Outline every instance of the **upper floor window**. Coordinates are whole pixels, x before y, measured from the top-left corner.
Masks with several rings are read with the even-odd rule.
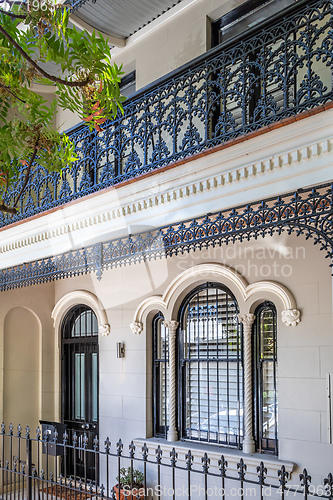
[[[211,28],[211,46],[214,47],[228,40],[253,27],[262,21],[291,4],[295,2],[295,0],[248,0],[224,15],[212,23]]]
[[[239,447],[242,439],[243,431],[243,376],[242,353],[242,337],[237,315],[238,311],[238,305],[235,298],[227,288],[218,284],[206,283],[193,291],[185,300],[180,312],[179,353],[179,365],[180,409],[182,437],[187,439],[221,443]]]
[[[119,86],[120,91],[123,96],[128,97],[135,93],[136,89],[136,72],[135,70],[127,74],[122,77]]]
[[[256,429],[257,447],[260,452],[268,451],[277,454],[278,438],[278,406],[277,383],[277,365],[276,342],[276,307],[270,302],[265,302],[257,308],[255,313],[256,317],[254,328],[255,332],[254,338],[255,342],[255,381],[257,398],[256,399]]]
[[[221,69],[211,74],[211,95],[214,102],[211,106],[211,132],[216,136],[227,134],[241,126],[249,126],[253,123],[259,121],[264,125],[281,107],[287,107],[294,101],[297,77],[296,72],[292,71],[287,79],[281,79],[281,74],[275,75],[276,69],[279,59],[279,54],[276,58],[272,55],[278,53],[279,43],[283,43],[285,33],[280,31],[279,42],[266,41],[264,52],[262,43],[251,43],[245,51],[237,51],[226,57],[227,63],[222,65]],[[249,0],[212,23],[212,48],[240,35],[293,2],[295,0]],[[267,56],[271,50],[271,57]]]

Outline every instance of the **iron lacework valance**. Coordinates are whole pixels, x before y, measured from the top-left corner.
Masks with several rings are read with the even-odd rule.
[[[101,132],[91,132],[80,124],[67,132],[74,144],[78,159],[71,168],[66,168],[61,172],[48,172],[36,163],[20,200],[17,213],[12,217],[0,213],[0,226],[4,226],[103,189],[190,157],[205,150],[332,101],[333,97],[332,82],[332,38],[333,0],[301,0],[271,19],[241,35],[238,39],[228,41],[138,92],[124,103],[124,115],[119,114],[114,121],[105,123]],[[18,180],[5,196],[4,203],[11,206],[21,191],[25,177],[25,167],[23,166]]]
[[[32,285],[94,272],[100,280],[104,270],[123,265],[181,254],[196,250],[263,237],[282,233],[302,235],[307,239],[311,238],[326,254],[333,267],[333,182],[311,188],[305,189],[230,209],[202,216],[122,238],[95,244],[86,248],[70,251],[66,253],[5,269],[0,271],[0,291]]]

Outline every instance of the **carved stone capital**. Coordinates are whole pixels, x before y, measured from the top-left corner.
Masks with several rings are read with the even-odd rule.
[[[99,333],[103,336],[108,336],[110,333],[110,325],[108,324],[100,324],[99,327]]]
[[[250,328],[252,325],[255,319],[255,315],[251,313],[247,313],[245,314],[238,314],[238,318],[240,322],[244,325],[244,327]]]
[[[171,335],[175,334],[179,324],[179,322],[175,320],[172,320],[168,321],[164,321],[164,325],[168,330],[170,335]]]
[[[136,334],[141,334],[143,330],[143,325],[142,323],[137,321],[134,321],[130,323],[130,327],[133,333]]]
[[[288,326],[295,326],[301,321],[300,316],[301,314],[299,310],[295,309],[288,309],[281,312],[282,322],[284,323]]]

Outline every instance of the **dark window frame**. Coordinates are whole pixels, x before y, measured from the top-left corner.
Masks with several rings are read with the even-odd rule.
[[[136,70],[134,70],[126,74],[122,77],[120,82],[119,85],[119,89],[122,95],[122,90],[126,90],[129,87],[136,83]],[[126,97],[129,97],[133,94],[130,94],[130,95]],[[132,93],[135,93],[135,89],[134,92]]]
[[[62,423],[66,424],[70,442],[76,432],[79,447],[83,442],[84,433],[88,440],[87,447],[92,449],[95,438],[98,438],[99,430],[99,350],[98,321],[95,312],[89,307],[83,304],[79,304],[72,307],[64,317],[61,327],[61,415]],[[89,453],[85,464],[81,457],[75,454],[74,450],[70,450],[67,456],[67,461],[62,463],[62,470],[64,474],[92,479],[98,476],[99,463],[95,456]],[[76,379],[78,365],[79,367],[80,378]],[[83,403],[81,398],[82,390],[84,390]],[[83,321],[78,321],[79,317],[83,317]],[[75,399],[79,393],[79,400]],[[80,363],[75,363],[78,358]]]
[[[260,64],[258,62],[258,49],[254,48],[245,61],[244,77],[248,93],[247,97],[248,101],[240,106],[234,98],[231,102],[221,96],[212,107],[210,130],[212,136],[219,135],[225,126],[230,127],[233,123],[229,116],[239,125],[246,126],[250,125],[260,117],[263,122],[265,118],[262,114],[275,112],[269,109],[278,105],[279,100],[290,101],[296,95],[297,75],[294,76],[293,80],[288,87],[288,93],[284,94],[283,90],[279,88],[276,82],[262,79]],[[246,35],[247,31],[262,20],[262,17],[275,15],[285,7],[292,3],[296,0],[248,0],[211,23],[211,48],[215,47]],[[211,74],[212,95],[219,94],[219,81],[222,76],[217,73]],[[224,116],[228,118],[226,123],[219,124],[219,119]],[[240,58],[236,66],[244,63]]]
[[[160,382],[160,368],[163,363],[164,365],[165,373],[167,378],[169,371],[169,358],[165,349],[164,354],[165,354],[164,359],[157,357],[157,351],[158,341],[157,337],[159,334],[159,322],[164,321],[164,315],[159,311],[154,317],[152,323],[153,349],[153,399],[153,433],[154,437],[161,437],[166,439],[168,430],[167,419],[168,414],[167,401],[167,385],[168,381],[165,382],[164,407],[164,411],[166,422],[164,426],[161,422],[161,417],[159,413],[159,409],[161,405]],[[170,347],[168,343],[166,347]]]
[[[94,315],[97,327],[98,327],[97,317],[92,309],[85,305],[80,304],[71,308],[67,313],[63,320],[61,330],[61,348],[62,358],[61,381],[61,388],[62,402],[61,409],[62,421],[68,420],[72,420],[75,413],[74,404],[74,399],[72,399],[72,395],[68,395],[72,401],[66,401],[66,394],[68,391],[65,386],[66,380],[73,379],[73,372],[74,366],[72,361],[68,361],[69,364],[67,368],[64,363],[65,357],[65,352],[69,349],[68,355],[72,358],[75,353],[85,352],[85,345],[90,346],[89,351],[92,354],[97,353],[97,375],[99,372],[99,367],[98,356],[99,352],[98,329],[92,334],[84,334],[76,336],[70,334],[75,324],[76,320],[80,317],[82,313],[91,312],[91,331],[93,326],[92,321]],[[91,396],[90,386],[93,381],[87,380],[86,385],[87,389],[86,392]],[[97,398],[97,423],[99,419],[99,407]],[[99,377],[97,377],[97,396],[99,393]],[[89,370],[91,367],[92,359],[87,360]],[[88,414],[85,418],[93,420],[93,415]],[[87,399],[85,404],[88,408],[91,402]],[[87,323],[85,328],[89,329]]]
[[[178,363],[177,378],[180,397],[178,399],[178,425],[180,433],[180,439],[184,441],[194,441],[226,446],[241,449],[244,432],[244,418],[241,419],[240,414],[238,415],[239,425],[239,433],[232,441],[231,434],[227,434],[227,441],[209,439],[201,439],[201,431],[198,439],[187,436],[185,431],[186,427],[185,422],[186,416],[185,411],[186,407],[185,372],[186,361],[183,357],[184,348],[182,331],[185,331],[185,327],[184,322],[186,310],[188,305],[193,298],[202,291],[206,289],[216,289],[226,293],[233,300],[237,315],[239,312],[239,308],[237,300],[229,288],[221,283],[215,282],[207,282],[194,288],[184,299],[179,309],[178,317],[179,325],[177,333],[177,347]],[[240,348],[237,351],[237,356],[230,360],[237,363],[237,390],[238,398],[241,393],[241,399],[238,403],[244,410],[244,377],[243,354],[243,332],[242,325],[238,320],[237,325],[237,336]],[[219,401],[217,401],[217,408],[219,408]],[[208,429],[208,435],[211,433]]]
[[[265,301],[258,306],[255,311],[255,316],[253,341],[253,361],[254,383],[254,392],[255,396],[254,407],[255,419],[254,417],[255,428],[254,436],[255,434],[257,452],[278,455],[278,410],[277,387],[277,312],[274,303],[269,301]],[[263,393],[262,362],[273,362],[274,363],[273,374],[274,394],[274,411],[275,433],[275,439],[268,439],[263,437]],[[270,358],[267,357],[260,362],[261,342],[261,336],[260,325],[262,313],[269,308],[273,314],[273,356]]]
[[[261,22],[256,18],[257,12],[260,16],[262,8],[271,9],[276,13],[283,9],[286,6],[294,2],[296,0],[284,0],[283,6],[281,0],[247,0],[242,4],[223,15],[219,18],[211,22],[211,48],[214,48],[229,39],[233,38],[241,33],[246,31],[255,24]],[[225,36],[225,39],[220,39],[223,35],[222,30],[227,30],[229,26],[231,34]],[[250,25],[247,25],[246,19],[252,17]],[[232,30],[233,26],[235,26],[236,30]],[[238,25],[238,31],[237,28],[237,23],[242,23]]]

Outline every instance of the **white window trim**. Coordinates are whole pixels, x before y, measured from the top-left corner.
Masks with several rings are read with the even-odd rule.
[[[144,299],[136,310],[133,321],[130,326],[134,334],[140,334],[149,320],[151,314],[160,311],[166,319],[164,323],[169,331],[169,394],[168,416],[169,424],[168,441],[173,442],[178,441],[178,432],[176,416],[176,399],[177,395],[176,378],[177,369],[176,362],[176,332],[178,325],[177,317],[180,304],[183,299],[193,288],[207,281],[220,282],[229,288],[234,295],[238,303],[240,312],[238,316],[243,325],[244,341],[244,428],[243,453],[253,454],[255,450],[255,443],[253,435],[253,394],[252,371],[252,325],[255,318],[254,313],[256,308],[262,301],[269,300],[275,303],[277,309],[281,314],[281,321],[287,326],[296,326],[301,320],[301,315],[297,307],[295,299],[291,292],[281,283],[266,280],[249,284],[245,278],[233,269],[222,264],[210,263],[197,265],[186,270],[175,278],[169,285],[162,296],[152,296]]]
[[[63,320],[68,311],[74,306],[83,304],[91,308],[96,315],[99,329],[99,335],[106,336],[110,334],[110,327],[105,309],[96,295],[88,291],[82,290],[76,290],[66,294],[58,300],[52,311],[51,316],[54,322],[55,336],[55,371],[56,375],[55,382],[55,418],[60,419],[61,412],[60,405],[61,384],[60,375],[61,371],[60,366],[61,332],[61,328]]]

